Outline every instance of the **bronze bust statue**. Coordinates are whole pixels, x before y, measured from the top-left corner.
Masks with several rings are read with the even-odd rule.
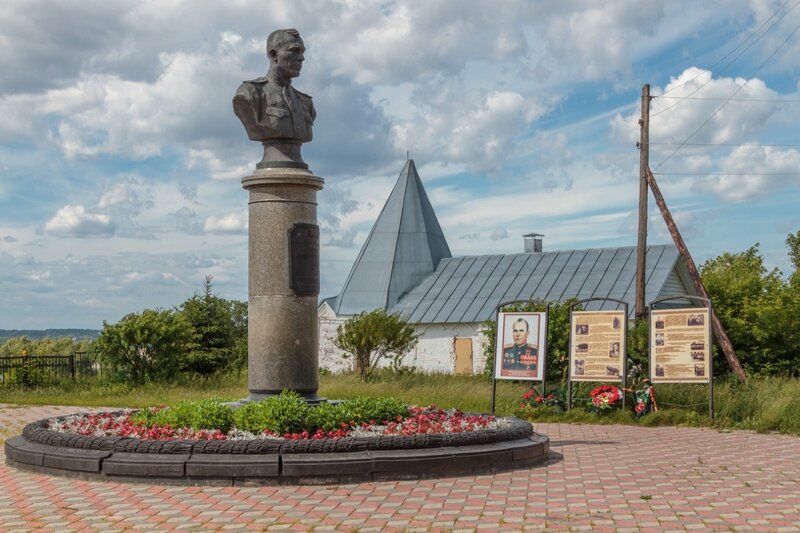
[[[256,168],[308,168],[302,159],[300,152],[301,145],[312,140],[312,127],[316,114],[311,96],[296,90],[291,83],[291,79],[299,76],[304,59],[305,46],[296,29],[281,29],[273,32],[268,36],[266,49],[270,64],[266,76],[242,82],[233,99],[234,112],[241,121],[250,140],[263,142],[264,156]]]

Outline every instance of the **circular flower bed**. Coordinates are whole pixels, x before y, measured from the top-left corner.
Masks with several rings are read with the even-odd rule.
[[[534,434],[531,424],[513,417],[500,418],[437,408],[411,406],[392,398],[360,398],[310,407],[295,393],[286,393],[263,401],[244,404],[235,409],[220,398],[145,409],[79,414],[40,420],[27,425],[21,435],[5,440],[6,463],[28,471],[110,481],[189,484],[312,484],[371,481],[485,473],[530,466],[546,460],[549,442],[546,436]]]
[[[392,435],[406,436],[437,433],[459,433],[504,428],[510,426],[507,420],[489,415],[468,414],[458,410],[446,410],[433,406],[419,407],[410,405],[406,416],[397,416],[392,420],[355,422],[357,421],[341,422],[338,429],[317,428],[314,432],[306,430],[279,433],[267,427],[257,433],[232,427],[226,431],[219,429],[196,429],[188,427],[174,427],[170,424],[148,423],[136,417],[139,412],[134,410],[80,414],[48,419],[48,429],[61,433],[100,437],[121,437],[156,440],[233,440],[274,439],[302,440],[307,439],[337,439],[349,437],[362,437]],[[150,408],[154,414],[166,408]]]

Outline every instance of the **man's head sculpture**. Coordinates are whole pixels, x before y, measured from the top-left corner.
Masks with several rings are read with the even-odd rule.
[[[264,156],[257,168],[307,168],[300,154],[301,145],[312,140],[312,127],[316,114],[311,97],[295,89],[291,83],[291,79],[299,76],[304,60],[305,47],[297,29],[282,29],[272,32],[267,39],[267,54],[270,64],[266,76],[242,82],[233,99],[234,112],[241,121],[250,139],[261,142],[264,147]]]

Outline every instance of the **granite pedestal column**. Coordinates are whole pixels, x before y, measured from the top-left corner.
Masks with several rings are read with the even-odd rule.
[[[249,313],[248,318],[249,400],[256,401],[279,393],[284,389],[296,391],[313,404],[321,400],[316,394],[319,386],[318,367],[319,332],[317,311],[319,287],[319,229],[317,225],[317,192],[323,188],[324,180],[301,168],[258,168],[253,174],[242,179],[242,185],[249,193]]]

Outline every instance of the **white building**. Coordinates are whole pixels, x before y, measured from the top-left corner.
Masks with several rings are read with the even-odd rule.
[[[525,253],[453,257],[412,160],[408,160],[359,254],[339,295],[322,300],[319,306],[320,334],[320,367],[336,372],[352,369],[352,362],[343,358],[334,343],[337,327],[353,315],[378,308],[401,313],[417,327],[420,338],[416,348],[406,355],[403,363],[423,371],[451,373],[481,373],[485,364],[484,349],[486,339],[481,330],[483,322],[495,316],[496,305],[507,301],[534,299],[561,301],[571,298],[607,297],[628,302],[631,315],[634,308],[636,247],[543,252],[540,234],[525,235]],[[646,300],[696,293],[683,260],[673,245],[649,246],[647,251]],[[586,309],[613,309],[619,306],[611,302],[590,302]]]

